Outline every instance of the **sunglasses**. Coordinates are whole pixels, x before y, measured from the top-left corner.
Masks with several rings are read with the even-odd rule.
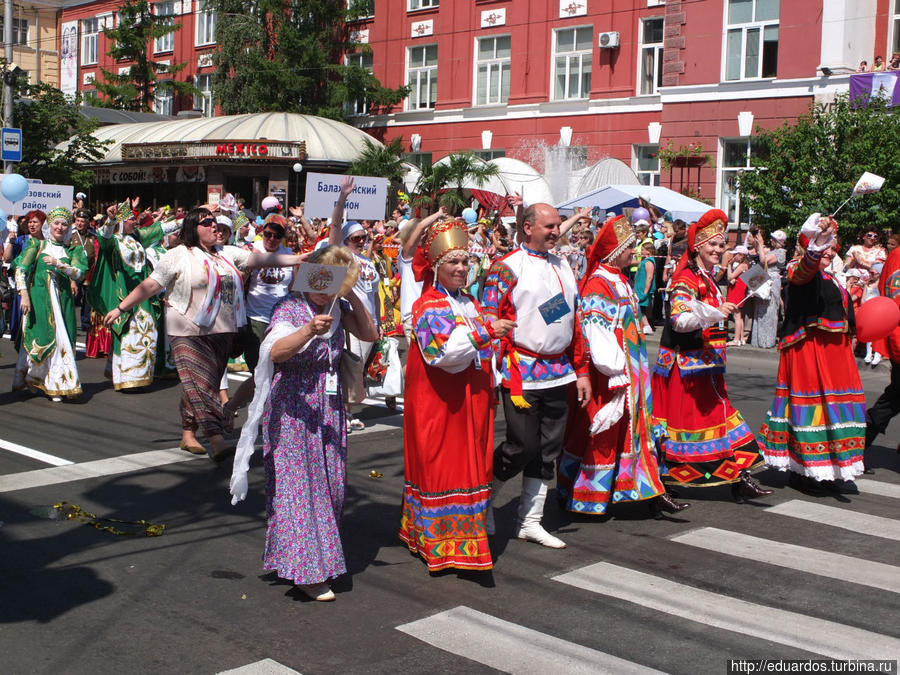
[[[367,238],[366,236],[351,236],[353,237],[348,237],[347,241],[349,242],[360,243],[364,242],[368,239]]]
[[[864,236],[867,238],[878,238],[878,235],[874,233],[868,233]]]
[[[199,220],[198,226],[213,226],[217,224],[217,221],[213,218],[208,218],[200,221]]]
[[[273,232],[269,231],[265,231],[262,233],[262,237],[267,240],[272,239],[280,239],[281,237],[277,234]]]

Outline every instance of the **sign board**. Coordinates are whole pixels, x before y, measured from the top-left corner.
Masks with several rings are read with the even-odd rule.
[[[2,128],[0,143],[2,146],[2,152],[0,158],[3,161],[16,162],[22,162],[22,133],[20,128]]]
[[[61,206],[71,210],[73,206],[73,196],[74,188],[70,185],[60,185],[33,183],[29,182],[29,190],[25,197],[16,202],[10,202],[0,194],[0,208],[8,214],[22,215],[32,210],[40,210],[47,214],[51,209]],[[0,184],[5,176],[0,173]]]
[[[344,215],[347,220],[367,219],[372,220],[381,220],[385,218],[388,193],[388,182],[386,178],[359,176],[353,176],[355,184],[354,190],[346,201]],[[343,176],[335,174],[307,173],[305,212],[306,218],[330,218],[340,193],[340,184]]]

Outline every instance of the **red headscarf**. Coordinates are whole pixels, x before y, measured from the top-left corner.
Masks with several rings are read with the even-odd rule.
[[[704,213],[700,219],[689,226],[687,237],[687,247],[680,259],[672,278],[688,267],[692,256],[702,244],[720,235],[724,237],[724,232],[728,222],[728,215],[718,209],[712,209]]]

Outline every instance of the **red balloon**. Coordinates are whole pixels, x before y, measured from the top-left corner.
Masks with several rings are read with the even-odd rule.
[[[894,300],[883,296],[878,296],[870,299],[863,304],[856,314],[856,321],[857,337],[860,342],[872,342],[887,337],[900,323],[900,308]]]

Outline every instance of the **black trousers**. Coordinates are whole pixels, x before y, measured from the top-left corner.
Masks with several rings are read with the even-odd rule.
[[[527,477],[548,480],[554,479],[557,460],[562,450],[568,410],[568,384],[545,389],[524,391],[524,397],[531,407],[525,409],[517,408],[512,401],[508,389],[500,388],[506,423],[506,440],[494,450],[494,476],[501,481],[506,481],[521,472]]]
[[[878,435],[885,432],[891,419],[900,413],[900,362],[891,360],[891,380],[880,397],[872,407],[866,411],[866,447],[870,446]]]

